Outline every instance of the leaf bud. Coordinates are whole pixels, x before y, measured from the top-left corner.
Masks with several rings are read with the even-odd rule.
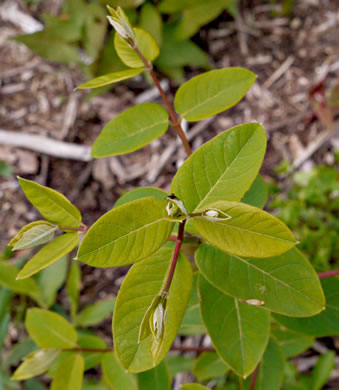
[[[231,216],[220,210],[212,208],[210,208],[203,211],[201,216],[206,219],[210,220],[211,221],[224,221],[232,218]]]
[[[109,22],[114,28],[119,35],[123,38],[131,45],[136,45],[137,43],[136,37],[134,33],[133,29],[126,15],[123,10],[119,6],[116,11],[111,7],[108,5],[107,7],[111,15],[112,16],[107,16],[107,18]]]

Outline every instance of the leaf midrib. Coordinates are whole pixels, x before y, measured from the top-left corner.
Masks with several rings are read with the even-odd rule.
[[[247,145],[254,135],[258,127],[258,124],[254,130],[253,128],[253,132],[241,149],[238,152],[235,157],[230,164],[226,169],[220,176],[218,180],[216,182],[209,190],[205,195],[200,201],[198,205],[195,208],[193,212],[195,212],[200,208],[202,203],[203,204],[210,194],[219,184],[226,175],[236,161],[243,150]],[[202,150],[202,153],[204,153],[204,150]]]
[[[202,102],[199,103],[190,109],[183,113],[181,113],[181,116],[185,118],[185,116],[186,116],[201,106],[208,103],[212,100],[216,98],[223,93],[224,93],[226,88],[220,91],[215,95],[211,97],[208,98]],[[246,80],[249,77],[245,77],[247,78],[240,79],[235,82],[232,84],[232,88],[236,85]],[[231,88],[228,85],[227,89]]]

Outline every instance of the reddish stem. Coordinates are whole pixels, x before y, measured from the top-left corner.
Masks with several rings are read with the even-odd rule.
[[[203,353],[201,352],[215,352],[215,349],[211,347],[193,347],[177,346],[173,346],[169,349],[172,351],[191,352]],[[65,351],[70,352],[68,351],[77,352],[89,352],[102,353],[106,353],[113,352],[113,348],[86,348],[79,347],[75,348],[63,349],[63,351]]]
[[[171,285],[175,270],[180,251],[180,250],[184,236],[184,229],[186,221],[186,220],[183,221],[179,223],[178,235],[176,238],[176,246],[173,254],[171,266],[167,281],[164,290],[161,292],[165,293],[168,293]]]
[[[323,273],[318,273],[318,277],[321,278],[325,278],[334,276],[339,275],[339,270],[331,270],[333,271],[321,272]]]
[[[75,227],[58,226],[59,229],[64,230],[78,231],[85,232],[89,229],[88,228],[87,226],[81,226],[77,228]]]
[[[251,378],[251,382],[250,385],[249,390],[253,390],[255,389],[256,381],[258,373],[259,367],[259,363],[258,366],[257,366],[252,374]]]
[[[181,140],[185,148],[187,155],[191,155],[192,151],[189,143],[182,128],[172,107],[168,100],[164,91],[161,86],[157,77],[153,71],[152,66],[137,47],[132,45],[131,47],[137,54],[145,65],[146,70],[151,76],[157,88],[170,116],[177,133]]]

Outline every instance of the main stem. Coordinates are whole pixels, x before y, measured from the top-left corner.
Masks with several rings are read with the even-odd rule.
[[[174,111],[174,110],[166,96],[166,95],[160,84],[158,79],[153,70],[151,65],[141,52],[136,46],[130,46],[137,54],[145,65],[146,70],[151,76],[156,86],[165,105],[168,111],[172,121],[177,133],[181,140],[185,148],[187,155],[192,155],[192,150],[183,130]]]
[[[257,366],[252,374],[251,378],[251,382],[250,385],[249,390],[253,390],[255,389],[256,381],[258,373],[259,367],[259,363],[258,366]]]
[[[176,241],[176,244],[172,259],[171,266],[167,281],[165,287],[162,292],[163,293],[168,293],[172,282],[180,251],[184,236],[184,229],[186,221],[185,219],[184,221],[180,222],[179,225],[178,233]]]

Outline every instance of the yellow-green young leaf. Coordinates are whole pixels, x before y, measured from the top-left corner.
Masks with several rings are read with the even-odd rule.
[[[70,304],[71,312],[71,316],[72,320],[74,319],[77,311],[80,292],[81,284],[81,269],[79,263],[75,261],[72,261],[69,273],[66,284],[66,289]]]
[[[118,199],[113,207],[117,207],[134,200],[140,199],[151,196],[159,199],[164,200],[168,197],[169,194],[163,190],[155,187],[139,187],[127,192]]]
[[[325,304],[325,300],[321,285],[316,273],[311,265],[301,252],[294,248],[279,256],[264,260],[260,259],[246,259],[228,254],[205,243],[196,251],[196,263],[204,277],[215,287],[227,294],[243,300],[255,300],[260,301],[262,307],[272,311],[295,317],[308,317],[322,311]]]
[[[81,390],[82,386],[83,377],[84,369],[84,358],[79,354],[72,353],[70,356],[61,361],[52,382],[51,390]]]
[[[285,363],[283,354],[278,344],[275,340],[271,338],[268,344],[259,367],[254,390],[280,390],[281,388],[285,367]],[[251,378],[247,378],[246,383],[249,385],[251,381]]]
[[[209,388],[200,384],[195,383],[191,383],[189,384],[185,384],[181,386],[181,389],[184,390],[208,390]]]
[[[40,375],[47,371],[50,366],[55,360],[59,354],[61,350],[51,349],[42,349],[33,352],[26,356],[23,361],[13,374],[12,379],[20,381],[23,380]]]
[[[192,268],[187,259],[180,254],[167,301],[167,310],[162,347],[155,362],[153,360],[151,350],[151,335],[138,344],[140,326],[147,310],[155,298],[159,294],[167,276],[173,250],[169,248],[162,248],[157,253],[132,267],[125,278],[118,295],[113,316],[113,333],[115,350],[120,361],[124,368],[131,372],[141,372],[152,368],[161,362],[166,355],[176,335],[181,323],[189,297],[192,284]]]
[[[76,89],[85,89],[96,88],[115,83],[128,79],[132,78],[138,75],[143,72],[144,68],[137,68],[135,69],[128,69],[115,72],[103,75],[95,78],[78,86]]]
[[[133,377],[128,373],[125,370],[120,364],[115,357],[113,353],[106,353],[102,359],[102,364],[101,362],[102,367],[103,375],[105,383],[113,390],[136,390],[136,385]]]
[[[254,257],[261,258],[275,256],[287,251],[297,244],[292,234],[284,223],[266,212],[246,204],[237,202],[218,201],[209,205],[205,208],[220,210],[230,216],[230,219],[217,221],[208,220],[202,217],[198,217],[194,218],[193,225],[196,230],[212,245],[222,250],[237,256]]]
[[[69,201],[65,196],[54,190],[31,181],[19,177],[18,179],[21,187],[27,198],[32,204],[39,211],[41,215],[49,221],[58,225],[70,227],[79,227],[81,220],[81,215],[78,209],[73,205]]]
[[[110,211],[100,218],[88,231],[81,244],[78,252],[77,259],[89,265],[97,267],[115,267],[135,263],[147,257],[158,250],[161,245],[166,242],[172,230],[174,223],[167,221],[164,216],[165,212],[166,202],[152,197],[139,199],[114,209]]]
[[[77,334],[73,327],[60,315],[51,311],[44,310],[36,308],[32,308],[27,311],[25,323],[27,331],[34,341],[42,348],[57,348],[55,349],[71,348],[76,346]]]
[[[8,246],[13,248],[22,237],[24,233],[25,233],[33,228],[37,226],[46,225],[50,227],[53,227],[53,223],[52,225],[50,222],[42,220],[38,220],[40,221],[35,221],[30,223],[26,225],[22,228],[20,230],[12,239],[9,243]]]
[[[196,360],[193,369],[193,373],[196,378],[200,381],[208,380],[208,379],[217,377],[218,376],[224,376],[229,369],[229,368],[219,357],[215,352],[203,352]]]
[[[315,338],[312,336],[306,335],[296,332],[290,330],[283,327],[277,327],[273,329],[272,333],[275,338],[278,342],[282,350],[285,357],[288,358],[296,356],[300,354],[305,351],[312,346]]]
[[[0,261],[0,285],[9,289],[17,293],[31,296],[34,300],[40,300],[42,298],[40,289],[38,285],[35,280],[16,280],[19,271],[16,267],[9,263],[4,261]]]
[[[91,154],[93,157],[98,158],[129,153],[134,151],[148,144],[155,139],[163,135],[168,127],[168,113],[161,105],[154,103],[144,103],[130,108],[118,115],[106,125],[92,147]]]
[[[252,206],[257,207],[262,209],[266,203],[268,198],[268,187],[265,182],[261,175],[259,174],[253,182],[250,188],[245,194],[241,200],[241,202],[248,204]]]
[[[109,299],[102,300],[88,306],[77,315],[75,319],[75,325],[84,327],[96,325],[101,323],[105,319],[112,313],[114,309],[115,299],[113,298],[107,298]]]
[[[339,277],[332,277],[321,279],[321,283],[325,294],[326,302],[326,309],[316,316],[305,318],[294,318],[275,314],[274,318],[285,327],[299,333],[305,334],[317,337],[323,337],[335,335],[339,335]]]
[[[132,68],[138,68],[146,66],[137,54],[129,45],[119,34],[115,34],[114,43],[115,48],[119,57],[126,65]],[[152,35],[142,29],[138,28],[133,28],[134,32],[136,36],[137,42],[137,47],[148,61],[153,61],[159,54],[159,48],[155,40]]]
[[[199,283],[202,316],[214,346],[220,356],[239,376],[246,377],[253,371],[259,362],[264,352],[269,339],[270,327],[270,316],[268,312],[259,307],[249,305],[221,292],[210,284],[201,275]]]
[[[29,260],[19,273],[17,276],[17,279],[24,279],[29,277],[52,264],[70,252],[78,245],[79,241],[79,236],[78,232],[73,232],[64,234],[58,237],[54,240],[43,247],[33,258]]]
[[[188,212],[192,212],[208,204],[218,200],[239,201],[250,187],[258,173],[263,160],[266,148],[266,135],[262,125],[255,123],[250,123],[234,127],[222,133],[206,143],[191,155],[179,169],[172,182],[171,190],[184,204]]]
[[[185,119],[189,121],[197,121],[208,118],[225,110],[233,106],[239,102],[247,92],[255,81],[256,75],[247,69],[238,67],[213,70],[194,77],[182,85],[178,90],[175,96],[174,105],[177,112]]]
[[[159,46],[163,45],[162,44],[162,33],[163,27],[162,18],[158,10],[155,6],[150,3],[147,3],[142,6],[140,13],[140,19],[139,23],[141,28],[150,33],[154,38]]]
[[[17,241],[12,250],[17,250],[31,248],[45,243],[51,240],[54,236],[57,227],[53,226],[49,226],[45,224],[41,224],[33,227],[22,234],[21,238]]]
[[[152,369],[147,371],[142,372],[137,375],[138,385],[138,390],[171,390],[170,380],[168,368],[167,364],[164,359],[159,365]]]

